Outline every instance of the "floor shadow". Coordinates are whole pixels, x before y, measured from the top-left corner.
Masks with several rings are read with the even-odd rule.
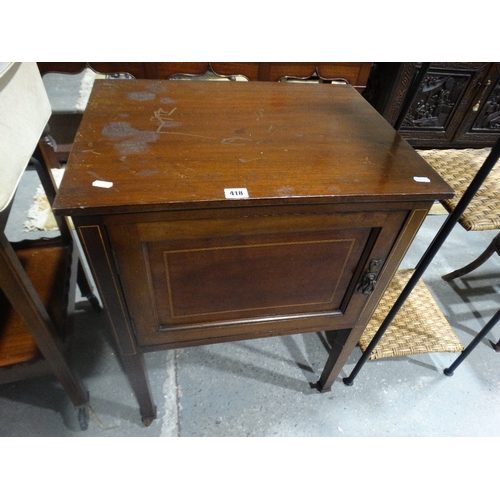
[[[139,407],[116,403],[101,397],[96,387],[105,386],[110,376],[123,376],[118,391],[132,392],[115,347],[110,326],[105,312],[96,312],[87,300],[83,300],[75,305],[74,330],[69,343],[67,356],[70,366],[81,379],[90,396],[90,418],[105,431],[111,424],[103,423],[103,415],[142,426]],[[58,426],[50,418],[43,422],[37,422],[35,417],[29,418],[29,414],[40,414],[39,410],[48,410],[61,416],[68,435],[78,435],[81,431],[77,411],[53,374],[38,377],[0,385],[0,400],[5,400],[0,411],[0,435],[4,435],[16,426],[11,424],[9,414],[2,414],[2,408],[12,410],[24,407],[23,419],[26,423],[23,432],[28,436],[49,435],[61,435],[61,421]],[[17,405],[10,407],[8,400]]]
[[[455,294],[457,299],[454,303],[447,299],[446,305],[443,305],[443,312],[453,329],[462,331],[471,336],[471,341],[480,331],[500,308],[500,297],[499,290],[500,274],[493,275],[489,274],[487,275],[478,275],[466,276],[447,282],[446,283]],[[488,347],[492,347],[489,337],[496,343],[498,340],[498,334],[495,335],[495,327],[494,327],[481,342],[483,344]],[[470,310],[458,314],[453,311],[453,308],[461,305],[467,305]],[[466,324],[472,319],[476,320],[478,324],[477,329]],[[492,301],[498,304],[498,306],[492,306]]]
[[[229,348],[224,349],[224,353],[219,352],[212,348],[207,353],[207,346],[201,346],[187,349],[181,359],[178,358],[178,369],[182,371],[182,364],[187,363],[190,367],[194,366],[213,369],[219,372],[223,372],[240,377],[304,394],[313,394],[314,392],[303,378],[292,376],[284,373],[280,373],[271,366],[263,366],[262,361],[258,364],[248,360],[243,352],[250,351],[257,354],[265,359],[273,361],[280,360],[286,365],[301,368],[303,373],[311,374],[310,367],[307,363],[303,363],[303,354],[298,354],[298,360],[278,356],[266,349],[260,349],[251,345],[251,341],[239,341]],[[288,347],[296,354],[297,349],[292,342],[288,342]],[[305,368],[300,367],[301,364],[305,364]]]
[[[0,436],[15,435],[22,437],[43,437],[60,435],[61,424],[57,418],[62,418],[63,426],[71,435],[82,432],[78,420],[78,411],[72,404],[67,395],[61,387],[54,376],[47,375],[39,377],[10,383],[0,386],[0,397],[3,401],[0,413]],[[23,426],[19,427],[16,417],[17,411],[22,411]],[[39,410],[49,411],[51,415],[55,413],[55,419],[43,418],[44,412]],[[15,403],[15,407],[10,405],[9,401]]]

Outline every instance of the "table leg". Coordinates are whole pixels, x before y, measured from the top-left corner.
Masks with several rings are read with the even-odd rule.
[[[350,354],[352,350],[350,347],[349,337],[351,333],[350,329],[335,332],[336,335],[327,361],[317,385],[319,392],[326,392],[330,391],[333,384]]]
[[[95,281],[105,309],[108,315],[123,365],[139,404],[143,423],[148,426],[156,417],[156,407],[153,401],[151,393],[143,356],[137,349],[133,326],[127,312],[126,303],[122,294],[118,273],[114,266],[114,260],[111,255],[107,242],[105,230],[97,223],[90,221],[85,225],[78,219],[78,232]]]
[[[138,354],[128,355],[123,355],[121,358],[126,372],[139,404],[142,421],[145,426],[149,426],[157,416],[157,409],[151,397],[151,391],[148,378],[147,378],[143,355],[139,353]]]

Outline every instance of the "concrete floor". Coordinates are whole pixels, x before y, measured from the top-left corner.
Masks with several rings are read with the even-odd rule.
[[[485,437],[500,436],[499,414],[500,410],[500,356],[489,345],[488,339],[499,340],[498,328],[493,330],[451,377],[444,376],[443,371],[458,355],[445,353],[394,358],[367,362],[350,388],[338,380],[330,393],[321,394],[310,386],[318,380],[327,357],[328,340],[323,332],[314,332],[287,336],[181,349],[147,354],[146,359],[154,398],[158,408],[158,418],[148,428],[142,425],[136,400],[121,367],[111,336],[106,313],[95,313],[86,301],[78,298],[71,363],[83,379],[90,393],[91,415],[88,430],[80,431],[75,410],[53,376],[49,376],[0,386],[0,436],[149,437],[251,436],[256,437],[425,437],[464,436]],[[465,346],[500,307],[500,260],[496,255],[474,273],[453,283],[443,282],[440,276],[469,262],[485,248],[497,232],[491,231],[469,233],[457,225],[424,275],[424,280],[458,337]],[[27,171],[19,189],[7,231],[12,240],[41,235],[22,232],[22,225],[38,182],[35,171]],[[400,267],[414,267],[445,219],[445,215],[429,215]],[[357,347],[345,366],[342,376],[350,374],[361,354]]]

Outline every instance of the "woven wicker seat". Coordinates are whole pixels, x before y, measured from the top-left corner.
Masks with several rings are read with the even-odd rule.
[[[455,196],[449,200],[440,200],[443,206],[449,213],[453,211],[490,152],[490,147],[481,149],[445,150],[416,150],[450,185],[455,190]],[[475,195],[458,221],[461,226],[468,231],[495,230],[500,230],[500,162],[497,163]],[[495,253],[500,254],[500,232],[481,255],[465,267],[443,276],[444,280],[448,281],[467,274],[476,269]]]
[[[422,280],[420,280],[368,358],[372,360],[380,358],[437,352],[460,352],[464,349],[426,287]],[[453,211],[488,156],[490,148],[481,149],[449,150],[416,150],[455,190],[455,196],[449,200],[442,200],[441,204],[449,213]],[[468,231],[500,229],[500,164],[497,163],[458,221]],[[401,270],[396,273],[363,334],[359,341],[360,349],[365,351],[410,278],[413,270]],[[469,265],[442,277],[448,280],[464,275],[481,265],[496,251],[500,254],[500,233],[485,251]]]
[[[370,360],[381,358],[438,352],[459,352],[463,350],[463,346],[444,316],[422,280],[419,281],[383,336],[369,356]],[[392,279],[377,308],[359,341],[359,345],[362,351],[365,351],[413,273],[412,268],[398,271]]]
[[[455,195],[452,199],[440,201],[449,213],[453,211],[460,199],[489,154],[490,148],[483,149],[445,150],[416,150],[420,155],[432,166],[455,191]],[[468,231],[490,230],[500,229],[500,161],[495,166],[468,206],[459,220],[460,224]]]

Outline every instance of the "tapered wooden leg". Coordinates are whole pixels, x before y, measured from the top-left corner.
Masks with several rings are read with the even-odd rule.
[[[483,264],[495,253],[500,254],[500,232],[492,241],[486,249],[479,257],[469,264],[451,273],[442,276],[442,280],[449,281],[461,277],[471,272],[479,267]]]
[[[142,354],[139,353],[131,355],[123,355],[121,358],[129,380],[131,384],[139,404],[142,421],[145,426],[149,426],[157,416],[157,409],[151,397],[151,391],[144,362],[144,358]]]
[[[321,392],[327,392],[331,390],[331,387],[339,374],[350,352],[345,347],[350,334],[352,330],[342,330],[335,333],[335,338],[328,359],[321,376],[317,384],[318,389]]]
[[[156,407],[153,401],[142,353],[138,352],[135,341],[135,337],[130,319],[126,313],[126,306],[113,267],[113,259],[109,253],[104,230],[97,224],[90,222],[86,225],[77,226],[84,250],[93,273],[102,300],[110,321],[116,343],[124,368],[139,404],[142,420],[145,425],[149,425],[156,417]]]
[[[490,343],[491,345],[496,352],[500,352],[500,339],[497,343],[493,343],[491,340]]]

